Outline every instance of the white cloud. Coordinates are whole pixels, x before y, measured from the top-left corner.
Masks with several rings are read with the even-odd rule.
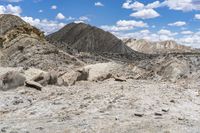
[[[178,26],[178,27],[186,25],[186,22],[182,21],[178,21],[173,23],[167,24],[170,26]]]
[[[155,18],[160,16],[161,15],[154,10],[152,9],[142,9],[144,10],[140,10],[136,12],[131,14],[130,16],[138,18],[146,19]]]
[[[193,32],[191,31],[182,31],[181,34],[188,35],[193,34]]]
[[[197,32],[190,35],[187,35],[177,39],[175,40],[181,44],[183,44],[187,46],[191,46],[196,48],[200,48],[200,44],[199,46],[200,42],[200,32]]]
[[[69,21],[70,20],[75,20],[75,18],[70,16],[65,19],[67,20]]]
[[[23,0],[0,0],[0,1],[13,2],[21,2]]]
[[[58,13],[56,17],[56,19],[62,20],[66,18],[65,17],[62,13]]]
[[[94,5],[98,7],[103,7],[104,5],[100,2],[96,2]]]
[[[174,33],[169,30],[163,29],[162,29],[156,33],[160,34],[158,35],[162,35],[173,36],[177,35],[177,33]]]
[[[195,17],[195,19],[200,19],[200,14],[196,14]]]
[[[41,13],[44,11],[42,10],[37,11],[40,13]]]
[[[90,21],[90,19],[86,16],[82,16],[78,18],[80,19],[78,20],[83,21]]]
[[[146,29],[147,30],[141,30],[140,33],[144,34],[148,35],[146,34],[150,34],[150,31]]]
[[[143,22],[143,21],[127,20],[120,20],[116,22],[116,25],[112,25],[112,26],[105,25],[101,26],[101,28],[107,31],[113,32],[113,31],[117,32],[115,31],[126,31],[133,30],[133,29],[138,27],[141,28],[148,27],[148,24]]]
[[[56,31],[65,26],[65,25],[64,23],[60,23],[56,21],[50,21],[46,19],[41,20],[36,18],[35,20],[34,18],[25,16],[26,17],[21,17],[22,19],[28,23],[29,23],[34,26],[40,29],[46,33],[44,34],[48,34]]]
[[[148,27],[147,23],[145,23],[142,21],[128,20],[119,20],[116,24],[118,25],[116,26],[123,27],[129,27],[127,26],[132,27]]]
[[[146,8],[151,9],[157,8],[160,7],[160,2],[158,1],[154,1],[156,2],[151,3],[146,6]]]
[[[76,21],[73,22],[77,24],[82,23],[86,23],[83,21],[76,20]]]
[[[0,14],[11,14],[15,15],[20,16],[20,15],[22,12],[22,10],[20,6],[14,6],[10,4],[9,4],[6,6],[0,5]]]
[[[122,7],[126,9],[139,10],[144,8],[144,4],[137,1],[136,0],[133,4],[132,1],[133,0],[128,0],[124,3],[123,3]]]
[[[52,5],[51,8],[52,10],[56,10],[57,8],[57,6],[56,5]]]
[[[168,6],[170,8],[168,9],[176,10],[187,11],[196,10],[200,10],[200,2],[197,0],[166,0],[162,3],[164,6]]]

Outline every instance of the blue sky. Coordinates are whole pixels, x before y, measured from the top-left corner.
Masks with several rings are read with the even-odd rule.
[[[26,21],[39,28],[47,34],[54,32],[64,26],[64,25],[74,21],[77,23],[82,22],[90,24],[111,32],[120,38],[132,38],[145,39],[153,41],[174,40],[182,44],[195,47],[200,47],[200,0],[0,0],[0,14],[9,13],[14,14],[19,16]]]

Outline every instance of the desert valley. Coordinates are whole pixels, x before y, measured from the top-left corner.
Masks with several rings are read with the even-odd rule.
[[[92,133],[96,132],[101,133],[142,133],[200,133],[200,50],[192,47],[181,45],[174,41],[170,40],[166,41],[152,42],[142,39],[129,38],[127,39],[120,39],[112,34],[94,26],[83,23],[69,23],[58,31],[47,36],[40,30],[26,22],[17,16],[8,14],[1,14],[0,19],[1,30],[0,37],[0,133],[7,133]]]

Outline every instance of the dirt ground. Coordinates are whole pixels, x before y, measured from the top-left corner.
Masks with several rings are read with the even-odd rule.
[[[125,82],[118,82],[113,79],[109,79],[101,82],[88,82],[90,81],[77,82],[76,85],[67,87],[47,86],[41,92],[30,88],[22,87],[4,92],[0,91],[0,132],[3,133],[95,133],[174,133],[200,133],[200,99],[199,92],[200,83],[196,82],[188,82],[176,83],[162,82],[143,80],[134,80],[130,79]]]

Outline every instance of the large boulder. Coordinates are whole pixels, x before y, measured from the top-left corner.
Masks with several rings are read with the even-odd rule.
[[[73,85],[78,81],[84,81],[88,80],[88,71],[83,70],[85,69],[79,69],[81,70],[73,71],[69,72],[65,74],[62,76],[61,77],[63,80],[63,84],[66,85]]]
[[[9,71],[11,72],[7,72],[7,73],[0,76],[0,90],[1,90],[5,91],[10,89],[14,89],[20,86],[23,86],[26,79],[23,75],[18,72],[14,71]]]
[[[115,75],[119,74],[119,73],[118,69],[119,70],[123,67],[121,66],[123,65],[112,62],[108,62],[110,63],[100,63],[92,65],[89,65],[84,67],[85,71],[88,71],[88,80],[91,81],[102,81],[110,78]]]

